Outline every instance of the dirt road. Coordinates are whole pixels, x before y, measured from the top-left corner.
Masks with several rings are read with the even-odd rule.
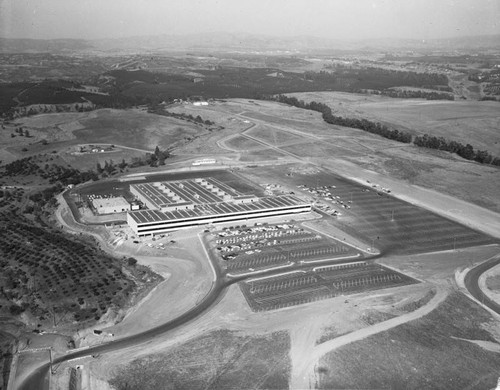
[[[302,331],[292,333],[292,345],[290,353],[292,365],[291,389],[313,389],[317,386],[316,371],[316,367],[320,358],[326,354],[340,347],[390,329],[407,322],[415,320],[428,314],[440,305],[445,299],[448,293],[444,288],[437,287],[436,294],[427,304],[412,312],[353,332],[330,340],[315,346],[315,337],[311,337],[316,333],[311,331]]]

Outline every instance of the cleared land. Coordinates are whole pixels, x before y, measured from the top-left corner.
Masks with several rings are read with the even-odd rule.
[[[0,160],[11,161],[14,156],[20,157],[40,153],[49,153],[55,150],[63,153],[66,159],[77,167],[82,163],[84,168],[95,167],[96,162],[111,159],[118,163],[123,158],[128,159],[137,156],[138,152],[153,151],[157,145],[163,150],[183,145],[187,141],[208,133],[207,129],[189,122],[169,117],[157,115],[134,109],[128,110],[100,109],[95,111],[82,113],[62,113],[44,114],[20,118],[13,121],[0,134],[2,145],[0,152]],[[94,159],[88,156],[75,156],[73,147],[82,143],[86,144],[90,143],[115,144],[134,149],[127,155],[127,151],[120,153],[103,153],[103,155],[93,154]],[[15,131],[17,127],[22,127],[24,131],[29,130],[30,137],[16,135]]]
[[[232,99],[224,103],[211,106],[211,110],[220,110],[225,113],[230,112],[236,117],[255,123],[288,132],[295,136],[303,134],[304,144],[284,147],[284,151],[288,151],[305,160],[310,160],[333,170],[338,169],[349,176],[349,169],[354,176],[358,170],[366,169],[404,182],[431,188],[495,211],[500,211],[500,202],[497,195],[500,190],[500,182],[497,178],[498,168],[467,161],[449,153],[425,149],[388,140],[359,130],[327,125],[321,118],[319,113],[295,108],[273,102],[250,101],[242,99]],[[352,94],[324,93],[310,93],[310,100],[320,101],[320,97],[325,96],[325,103],[330,102],[335,114],[339,102],[336,98],[342,99],[340,107],[356,109],[359,100],[379,97]],[[487,136],[487,143],[495,146],[498,122],[491,122],[489,127],[477,127],[468,142],[479,148],[474,142],[474,137],[482,137],[483,131]],[[468,104],[482,104],[488,102],[446,102],[448,111],[454,110],[455,117],[461,117],[461,106],[453,103]],[[271,133],[260,132],[257,137],[271,146],[274,141]],[[497,106],[490,103],[480,106],[489,111],[488,118],[497,115]],[[444,137],[452,139],[454,125],[449,127],[449,133]],[[427,107],[432,107],[433,102],[421,101]],[[395,103],[399,100],[387,98],[387,103]],[[308,95],[298,95],[305,100]],[[254,134],[249,130],[248,135]]]
[[[498,326],[490,314],[459,293],[454,293],[440,306],[425,317],[343,347],[326,355],[320,362],[317,368],[320,389],[345,388],[397,388],[416,389],[431,388],[436,389],[495,388],[498,377],[497,371],[500,364],[499,355],[486,349],[488,345],[498,345]]]
[[[323,102],[331,107],[335,115],[363,118],[388,124],[416,135],[428,134],[473,145],[475,149],[487,150],[495,156],[500,156],[500,146],[498,134],[498,128],[500,121],[499,106],[498,102],[484,101],[428,101],[421,99],[400,99],[374,95],[353,94],[338,92],[308,92],[304,93],[289,94],[301,100]]]
[[[196,338],[163,354],[151,355],[133,361],[115,374],[115,378],[109,381],[117,390],[135,389],[154,390],[162,388],[167,384],[173,389],[179,388],[202,389],[283,389],[288,387],[290,367],[288,352],[290,345],[290,340],[286,332],[277,332],[267,335],[250,337],[226,330],[218,330]]]

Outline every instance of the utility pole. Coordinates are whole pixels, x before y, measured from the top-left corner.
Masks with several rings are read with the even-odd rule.
[[[391,215],[391,220],[393,223],[394,219],[394,210],[392,210]]]
[[[49,351],[50,367],[50,374],[55,374],[56,371],[53,366],[53,358],[52,353],[52,349],[50,346]]]

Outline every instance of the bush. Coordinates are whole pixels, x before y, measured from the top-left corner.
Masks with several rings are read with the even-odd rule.
[[[13,315],[18,315],[24,312],[25,310],[24,308],[18,305],[14,304],[12,304],[9,308],[10,313]]]

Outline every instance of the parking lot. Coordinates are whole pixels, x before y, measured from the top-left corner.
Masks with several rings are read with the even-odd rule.
[[[253,271],[302,261],[326,259],[333,259],[337,257],[354,256],[358,254],[357,250],[342,243],[303,228],[299,224],[290,222],[281,224],[256,224],[252,226],[236,226],[220,231],[211,232],[214,244],[213,252],[219,260],[222,268],[233,273]]]
[[[302,183],[295,185],[299,196],[306,195],[315,200],[317,208],[335,217],[339,228],[354,236],[359,238],[366,242],[368,247],[374,246],[382,250],[391,250],[397,253],[422,253],[463,248],[489,244],[498,242],[491,237],[419,207],[395,198],[392,190],[367,181],[365,186],[350,181],[333,175],[323,173],[313,177],[301,178]]]
[[[271,278],[255,278],[240,283],[240,287],[249,305],[253,311],[262,311],[273,310],[344,295],[348,295],[385,288],[416,283],[417,281],[407,276],[370,261],[361,261],[350,263],[321,267],[313,267],[305,271],[298,271]]]

